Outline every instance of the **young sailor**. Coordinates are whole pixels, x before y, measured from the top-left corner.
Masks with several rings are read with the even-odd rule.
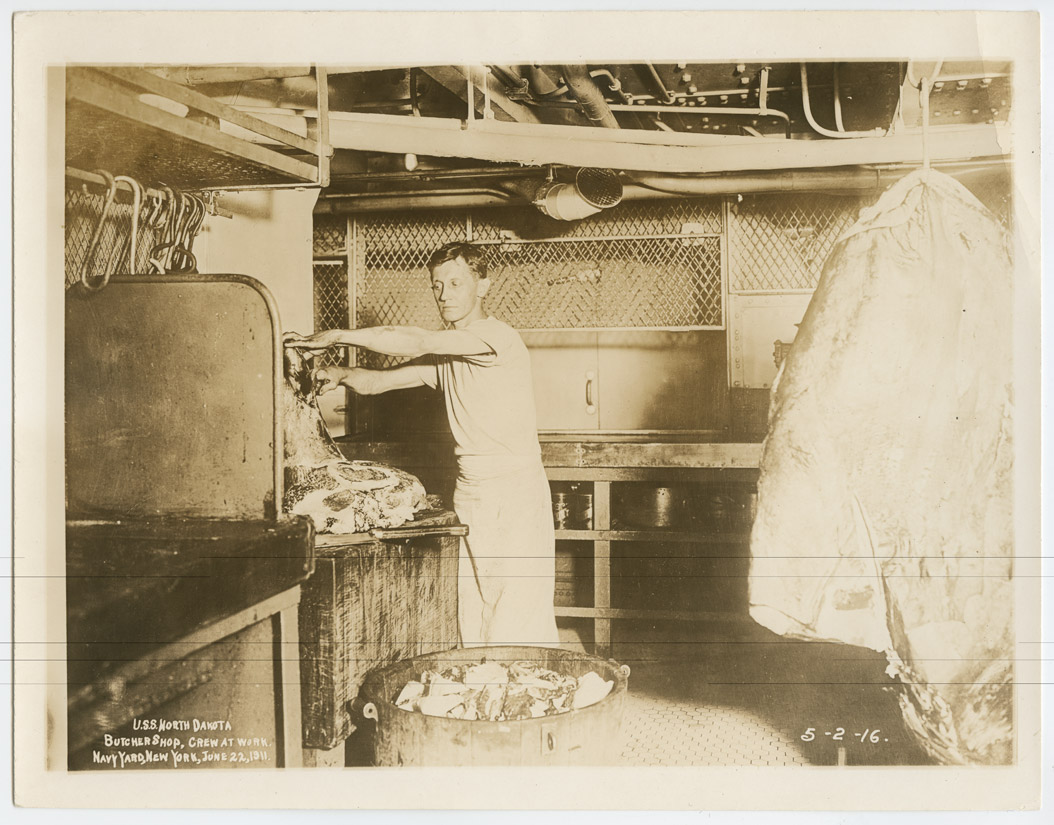
[[[442,390],[457,457],[458,473],[453,505],[460,520],[469,526],[469,535],[461,540],[459,568],[459,632],[462,646],[509,644],[556,646],[559,642],[554,614],[555,548],[550,492],[540,455],[528,349],[514,329],[484,312],[483,301],[490,285],[482,250],[469,243],[450,243],[435,251],[428,262],[433,294],[447,329],[434,331],[411,327],[376,327],[353,330],[330,330],[306,337],[292,333],[286,336],[286,346],[316,350],[336,346],[358,346],[388,355],[422,359],[418,362],[384,370],[332,367],[317,370],[316,377],[321,393],[343,385],[364,396],[423,385]]]

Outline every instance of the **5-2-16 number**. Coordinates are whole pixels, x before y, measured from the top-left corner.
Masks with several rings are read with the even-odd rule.
[[[868,742],[876,744],[882,741],[879,729],[872,730],[867,729],[862,733],[851,734],[862,742]],[[827,731],[825,735],[831,737],[833,741],[842,741],[846,732],[844,728],[838,727],[833,732]],[[808,742],[814,741],[816,737],[816,728],[810,726],[800,737],[801,741]]]

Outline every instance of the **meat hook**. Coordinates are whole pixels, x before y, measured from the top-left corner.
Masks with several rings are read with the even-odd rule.
[[[178,218],[176,212],[176,194],[170,186],[162,186],[161,188],[165,196],[164,220],[159,220],[159,225],[164,228],[160,241],[150,250],[149,261],[157,274],[166,274],[168,262],[167,257],[162,258],[159,253],[164,252],[171,252],[176,225]]]
[[[136,270],[136,252],[140,211],[142,206],[143,188],[138,181],[131,177],[122,175],[114,178],[114,182],[125,182],[131,190],[133,199],[131,215],[131,222],[129,240],[129,274],[134,274]]]
[[[107,184],[107,191],[101,211],[87,251],[81,274],[81,283],[87,289],[94,291],[101,289],[108,283],[109,277],[108,266],[104,271],[98,284],[92,285],[89,280],[89,271],[93,263],[98,244],[105,221],[116,195],[116,181],[110,173],[104,170],[96,170],[96,174],[104,178]]]

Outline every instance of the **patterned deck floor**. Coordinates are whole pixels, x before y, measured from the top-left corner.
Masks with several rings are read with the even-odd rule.
[[[916,765],[930,762],[904,728],[882,655],[842,645],[792,642],[764,632],[729,638],[701,638],[699,629],[683,625],[664,628],[625,628],[621,642],[616,639],[612,657],[632,667],[619,747],[621,765],[698,766],[781,766],[838,764],[840,756],[849,765]],[[862,741],[853,735],[880,729],[879,742]],[[801,738],[810,727],[815,729],[811,742]]]
[[[796,742],[760,717],[742,710],[714,705],[699,705],[691,702],[630,694],[626,703],[619,746],[620,764],[627,766],[785,766],[809,764],[809,760]]]

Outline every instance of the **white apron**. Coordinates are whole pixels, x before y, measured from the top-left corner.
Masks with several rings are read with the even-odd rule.
[[[559,646],[553,603],[555,584],[555,545],[550,488],[539,457],[497,456],[459,456],[459,475],[454,494],[454,509],[461,521],[469,526],[469,535],[461,539],[458,577],[460,642],[462,646],[505,645]]]

